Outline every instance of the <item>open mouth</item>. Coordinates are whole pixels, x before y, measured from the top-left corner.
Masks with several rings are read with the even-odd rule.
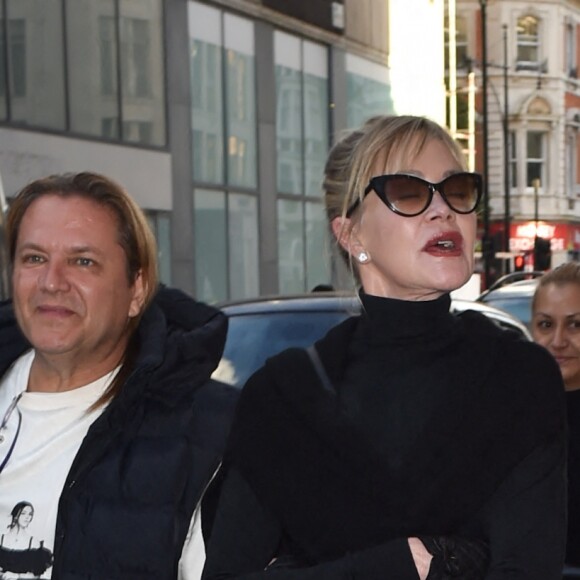
[[[461,235],[457,232],[443,232],[430,239],[423,250],[431,254],[444,256],[445,255],[454,256],[462,252],[463,240]]]
[[[441,248],[444,249],[454,249],[455,247],[455,242],[451,240],[439,240],[436,242],[436,246]]]

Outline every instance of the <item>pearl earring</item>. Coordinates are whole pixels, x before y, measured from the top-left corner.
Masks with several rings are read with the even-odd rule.
[[[361,251],[356,258],[357,260],[360,264],[364,264],[370,261],[370,257],[368,253],[364,251]]]

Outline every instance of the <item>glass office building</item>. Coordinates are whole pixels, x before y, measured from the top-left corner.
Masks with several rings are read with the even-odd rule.
[[[348,10],[362,10],[353,0],[316,0],[308,13],[299,8],[308,2],[252,1],[220,2],[189,0],[0,0],[0,171],[8,198],[29,181],[50,173],[87,170],[101,172],[121,182],[145,210],[158,241],[162,280],[211,303],[266,294],[308,291],[317,284],[332,282],[335,275],[321,189],[323,166],[334,135],[374,114],[393,112],[384,46],[349,41]],[[368,5],[387,6],[386,0],[372,0]]]

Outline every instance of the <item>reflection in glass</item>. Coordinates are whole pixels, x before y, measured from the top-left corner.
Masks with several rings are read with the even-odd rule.
[[[226,13],[224,20],[226,59],[226,78],[227,128],[228,184],[255,189],[257,180],[256,153],[256,136],[255,87],[254,28],[250,21]]]
[[[544,161],[544,132],[530,131],[527,134],[527,182],[528,186],[532,185],[534,179],[539,179],[542,186],[545,187],[543,171]]]
[[[329,100],[328,89],[328,52],[325,47],[308,41],[303,41],[303,82],[304,144],[304,195],[322,196],[321,182],[328,148],[328,104]]]
[[[118,88],[117,77],[118,50],[116,37],[115,0],[67,0],[67,38],[69,65],[70,109],[71,130],[79,133],[113,139],[120,139]]]
[[[196,298],[202,301],[212,303],[225,300],[227,296],[227,235],[226,218],[225,195],[220,192],[201,190],[195,190],[194,195],[194,242],[196,285]]]
[[[347,75],[347,118],[348,126],[353,128],[361,126],[368,118],[377,115],[381,115],[390,114],[394,112],[393,102],[391,97],[390,86],[386,83],[381,82],[355,73],[349,72]]]
[[[122,138],[126,141],[154,145],[165,145],[164,67],[163,63],[164,55],[162,25],[162,0],[120,0],[120,56],[122,87]]]
[[[171,271],[170,234],[170,218],[168,212],[152,211],[146,211],[146,216],[156,241],[157,246],[159,277],[160,281],[165,284],[171,285]]]
[[[303,204],[299,201],[293,201],[280,199],[278,203],[278,247],[279,293],[298,293],[305,292],[304,241]]]
[[[305,162],[305,189],[304,194],[318,196],[322,195],[321,183],[328,147],[328,118],[327,114],[328,96],[328,89],[327,80],[308,74],[304,74],[304,120],[305,134],[304,138]]]
[[[219,11],[196,2],[189,2],[189,20],[191,63],[192,123],[193,171],[196,180],[211,183],[224,184],[223,143],[223,119],[221,58],[221,24]]]
[[[229,246],[230,282],[230,299],[238,299],[251,297],[259,295],[258,234],[257,199],[253,196],[237,194],[230,194],[228,200],[229,221],[228,226]]]
[[[65,103],[63,62],[64,56],[62,40],[63,36],[61,0],[7,0],[6,15],[8,19],[8,43],[10,51],[8,60],[10,85],[11,109],[11,120],[25,123],[34,126],[61,129],[65,129]]]
[[[326,217],[322,203],[306,202],[306,290],[311,291],[317,284],[331,284],[329,238]]]
[[[302,98],[301,75],[299,71],[286,67],[277,65],[275,69],[276,75],[277,101],[276,107],[277,113],[276,121],[277,141],[277,190],[282,193],[289,193],[302,194]]]
[[[6,120],[7,116],[7,72],[5,64],[6,52],[4,33],[4,21],[3,4],[0,2],[0,120]]]
[[[519,19],[517,23],[517,58],[518,62],[538,63],[539,58],[538,52],[539,46],[539,33],[538,20],[533,16],[528,15]]]
[[[119,0],[120,18],[116,15],[115,0],[67,0],[67,37],[69,66],[70,108],[71,129],[76,132],[112,139],[119,139],[146,145],[165,145],[165,114],[161,0]],[[117,81],[121,77],[121,88]]]

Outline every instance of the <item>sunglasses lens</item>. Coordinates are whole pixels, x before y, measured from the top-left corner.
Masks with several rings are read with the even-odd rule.
[[[392,175],[389,180],[385,181],[383,188],[383,194],[385,198],[396,211],[404,215],[416,215],[425,210],[429,202],[430,197],[430,193],[428,185],[420,180],[410,176],[400,175]]]
[[[479,182],[476,176],[472,174],[465,173],[451,176],[444,181],[442,186],[443,192],[448,203],[452,209],[459,213],[470,213],[476,208],[479,197]]]

